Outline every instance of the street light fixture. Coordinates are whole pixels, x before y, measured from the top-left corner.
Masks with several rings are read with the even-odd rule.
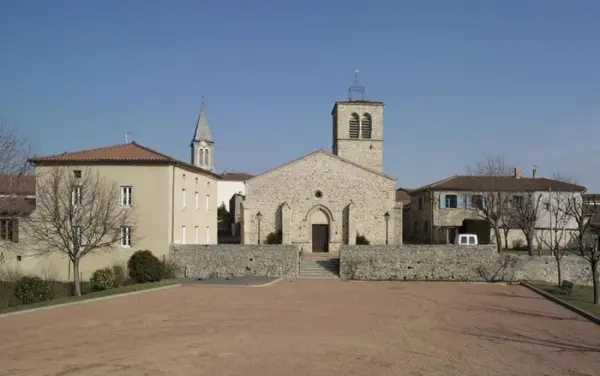
[[[258,244],[260,244],[261,240],[261,223],[262,217],[263,217],[261,212],[260,211],[256,214],[256,218],[258,223]]]
[[[386,221],[386,237],[385,244],[388,245],[389,233],[389,223],[390,215],[388,211],[386,211],[384,215],[385,223]]]

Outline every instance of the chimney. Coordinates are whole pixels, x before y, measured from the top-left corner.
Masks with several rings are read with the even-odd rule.
[[[536,178],[536,175],[537,169],[534,168],[533,170],[532,177],[535,178]]]
[[[514,170],[514,178],[519,179],[521,176],[521,168],[517,167],[515,167]]]

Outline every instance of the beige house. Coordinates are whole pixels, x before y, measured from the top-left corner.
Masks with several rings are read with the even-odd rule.
[[[476,207],[481,200],[481,195],[491,192],[502,192],[516,200],[532,193],[536,199],[540,196],[534,246],[542,246],[540,239],[549,234],[551,224],[550,215],[550,195],[568,194],[578,198],[585,191],[585,187],[547,178],[533,178],[521,176],[519,168],[515,168],[513,176],[454,176],[410,191],[411,200],[409,214],[406,219],[410,222],[410,235],[406,238],[415,243],[452,244],[457,233],[478,233],[481,243],[495,243],[494,235],[486,221]],[[524,233],[513,225],[507,232],[508,243],[502,238],[503,247],[511,248],[517,239],[525,240]],[[570,221],[564,226],[569,230],[577,230],[576,222]]]
[[[87,176],[100,176],[105,183],[118,190],[114,197],[118,199],[118,206],[129,208],[135,227],[124,224],[121,229],[120,241],[110,249],[104,249],[84,257],[79,268],[83,278],[87,279],[96,269],[114,264],[125,264],[135,250],[150,249],[157,257],[162,258],[167,255],[170,243],[188,243],[215,244],[217,240],[217,224],[216,207],[218,174],[179,160],[133,142],[125,144],[35,158],[31,160],[35,167],[38,193],[53,173],[60,169],[77,181]],[[70,262],[62,252],[41,256],[33,256],[36,245],[27,239],[27,222],[20,229],[19,246],[15,251],[19,256],[18,265],[24,272],[60,279],[72,279]],[[42,203],[39,196],[36,201],[37,211]]]
[[[355,244],[359,235],[366,237],[371,244],[402,244],[402,204],[396,205],[396,179],[385,174],[383,170],[383,102],[362,100],[336,101],[332,112],[333,128],[333,152],[318,150],[256,176],[246,181],[246,196],[242,206],[242,243],[249,244],[263,243],[270,234],[274,234],[285,244],[297,244],[305,252],[337,252],[341,244]]]

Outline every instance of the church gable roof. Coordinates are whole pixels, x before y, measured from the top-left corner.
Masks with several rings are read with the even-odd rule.
[[[290,166],[294,164],[302,161],[311,156],[321,154],[340,161],[347,164],[351,165],[366,171],[385,178],[396,182],[396,178],[390,176],[361,165],[357,163],[353,162],[329,152],[324,151],[323,148],[315,151],[311,152],[300,157],[273,168],[257,175],[247,180],[250,181],[256,178],[260,177],[277,170],[286,167]]]

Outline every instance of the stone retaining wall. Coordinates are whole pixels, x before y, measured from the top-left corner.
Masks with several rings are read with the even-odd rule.
[[[452,280],[475,281],[510,281],[527,280],[557,283],[557,268],[554,256],[537,256],[498,254],[493,246],[481,246],[465,247],[438,245],[402,245],[398,246],[344,245],[340,251],[340,278],[345,279],[368,280]],[[567,255],[561,261],[563,279],[567,279],[577,284],[592,285],[589,263],[579,257]]]
[[[294,277],[298,275],[298,249],[293,245],[260,245],[252,244],[242,245],[236,244],[194,245],[183,245],[177,244],[171,246],[169,259],[179,266],[179,277],[183,277],[195,279],[235,277],[248,276],[287,276]]]

